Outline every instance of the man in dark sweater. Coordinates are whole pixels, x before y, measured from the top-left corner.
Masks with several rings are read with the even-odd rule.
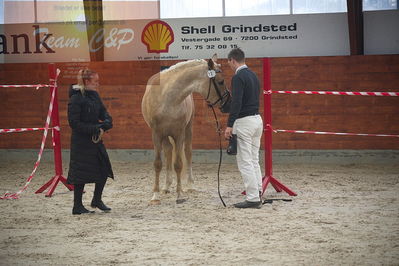
[[[245,54],[241,49],[237,48],[230,51],[228,55],[228,62],[230,67],[236,72],[232,79],[232,101],[231,108],[225,132],[225,138],[229,139],[233,134],[237,134],[237,164],[243,180],[246,192],[246,201],[234,204],[236,208],[261,208],[262,176],[259,161],[259,151],[263,127],[262,117],[259,114],[259,104],[260,84],[256,74],[247,67],[245,63]]]

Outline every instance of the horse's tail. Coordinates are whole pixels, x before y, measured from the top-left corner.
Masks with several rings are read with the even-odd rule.
[[[185,150],[184,143],[182,149],[181,153],[182,161],[182,165],[181,180],[185,182],[187,179],[187,165],[186,158],[184,150]],[[169,136],[168,138],[173,147],[172,158],[172,163],[171,168],[174,169],[173,165],[175,161],[176,157],[176,147],[175,142],[173,138]]]

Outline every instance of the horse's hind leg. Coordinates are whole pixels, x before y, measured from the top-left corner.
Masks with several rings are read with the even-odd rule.
[[[188,177],[187,182],[187,191],[193,191],[194,189],[193,184],[194,186],[194,181],[192,171],[192,120],[191,120],[185,129],[185,141],[184,150],[186,159],[187,173]]]
[[[166,173],[165,186],[162,191],[165,193],[169,193],[170,191],[169,189],[172,183],[172,171],[173,151],[173,146],[170,141],[168,137],[165,137],[162,142],[164,154],[166,159]]]
[[[160,204],[159,193],[160,192],[159,185],[159,180],[160,174],[162,167],[162,162],[161,155],[162,147],[161,138],[157,135],[154,132],[152,135],[154,146],[155,158],[154,163],[155,175],[155,179],[153,189],[153,196],[151,200],[150,204],[156,205]]]
[[[175,146],[176,156],[174,164],[175,172],[176,170],[177,179],[177,183],[176,187],[177,197],[176,203],[182,203],[186,200],[182,198],[182,196],[181,175],[183,166],[182,157],[183,144],[182,137],[177,138],[179,139],[175,139]]]

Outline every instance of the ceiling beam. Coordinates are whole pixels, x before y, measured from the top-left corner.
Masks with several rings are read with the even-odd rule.
[[[350,55],[364,55],[364,40],[363,19],[362,0],[347,0],[347,11],[349,32],[350,48]]]

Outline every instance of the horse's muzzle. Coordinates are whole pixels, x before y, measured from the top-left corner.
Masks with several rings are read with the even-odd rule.
[[[232,98],[230,93],[227,89],[222,97],[220,107],[219,107],[221,112],[224,113],[230,113]]]

